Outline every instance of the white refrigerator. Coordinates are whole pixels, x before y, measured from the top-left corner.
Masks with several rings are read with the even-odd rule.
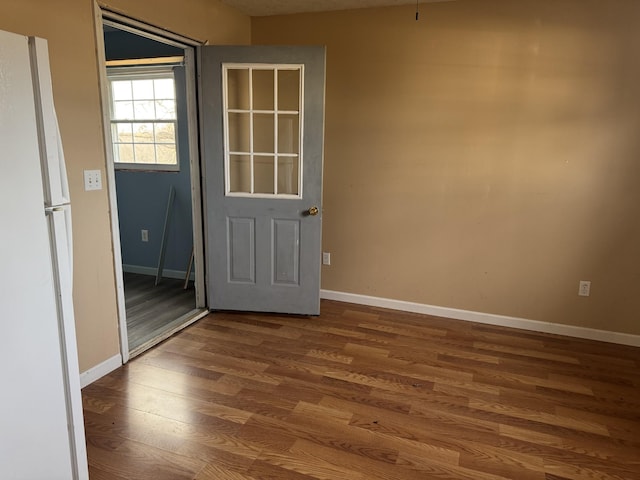
[[[72,297],[72,262],[71,211],[66,172],[54,107],[46,40],[0,31],[0,316],[2,323],[0,334],[0,363],[2,371],[0,393],[0,478],[10,480],[65,480],[88,479],[88,473]]]

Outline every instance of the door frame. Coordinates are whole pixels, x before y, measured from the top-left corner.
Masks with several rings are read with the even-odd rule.
[[[110,128],[109,99],[103,28],[104,22],[117,24],[118,28],[170,45],[184,49],[184,58],[186,77],[188,140],[191,183],[191,209],[192,209],[195,275],[196,309],[204,310],[185,323],[180,328],[192,323],[208,313],[206,309],[205,281],[204,242],[201,177],[198,108],[196,98],[197,81],[196,72],[196,49],[205,43],[159,28],[147,23],[114,12],[94,1],[94,14],[100,89],[107,184],[110,214],[117,305],[121,356],[123,365],[130,360],[127,326],[121,248],[115,177],[115,167]]]

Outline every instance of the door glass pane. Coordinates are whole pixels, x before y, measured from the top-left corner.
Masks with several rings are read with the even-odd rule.
[[[241,113],[229,112],[228,117],[228,139],[230,152],[250,152],[251,147],[250,142],[250,113]]]
[[[274,144],[274,131],[275,127],[274,114],[254,114],[254,123],[253,128],[254,140],[253,151],[257,153],[275,153]]]
[[[253,71],[253,110],[274,110],[274,70],[272,69],[267,70],[257,69]]]
[[[249,68],[227,69],[227,105],[229,109],[234,109],[249,110]]]
[[[251,158],[247,155],[230,155],[229,162],[229,188],[230,192],[234,192],[251,193]]]
[[[254,193],[271,194],[275,193],[274,190],[274,156],[257,156],[254,157]]]
[[[300,70],[278,70],[278,110],[299,111],[300,81]]]
[[[299,169],[298,164],[298,157],[278,157],[278,193],[281,194],[297,195],[299,193],[298,188]]]
[[[278,116],[278,153],[299,153],[299,116],[296,114],[286,114]]]

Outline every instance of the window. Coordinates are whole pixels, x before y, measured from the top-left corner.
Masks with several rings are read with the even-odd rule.
[[[301,143],[303,119],[303,65],[239,64],[223,64],[226,194],[227,196],[301,198],[303,164]]]
[[[177,147],[177,122],[175,85],[173,71],[169,69],[142,70],[122,69],[108,74],[111,98],[111,123],[115,168],[126,169],[159,170],[177,171],[179,167]]]

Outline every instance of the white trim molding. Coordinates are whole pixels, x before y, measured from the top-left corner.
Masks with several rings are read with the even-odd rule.
[[[120,367],[123,363],[121,355],[118,354],[95,366],[80,374],[80,380],[81,388],[85,387]]]
[[[128,273],[132,273],[146,275],[156,277],[157,273],[157,268],[153,267],[149,267],[125,264],[122,265],[123,272]],[[185,280],[186,272],[177,270],[163,269],[162,276],[164,278],[168,278]],[[190,275],[190,281],[195,281],[195,273],[192,271]]]
[[[472,311],[410,302],[322,289],[320,295],[324,299],[384,308],[422,314],[492,325],[509,327],[519,329],[561,335],[578,338],[594,340],[636,347],[640,347],[640,336],[636,335],[547,322]]]
[[[210,313],[208,309],[198,309],[196,308],[175,320],[175,326],[130,351],[130,360],[162,342],[176,333],[186,328]]]

